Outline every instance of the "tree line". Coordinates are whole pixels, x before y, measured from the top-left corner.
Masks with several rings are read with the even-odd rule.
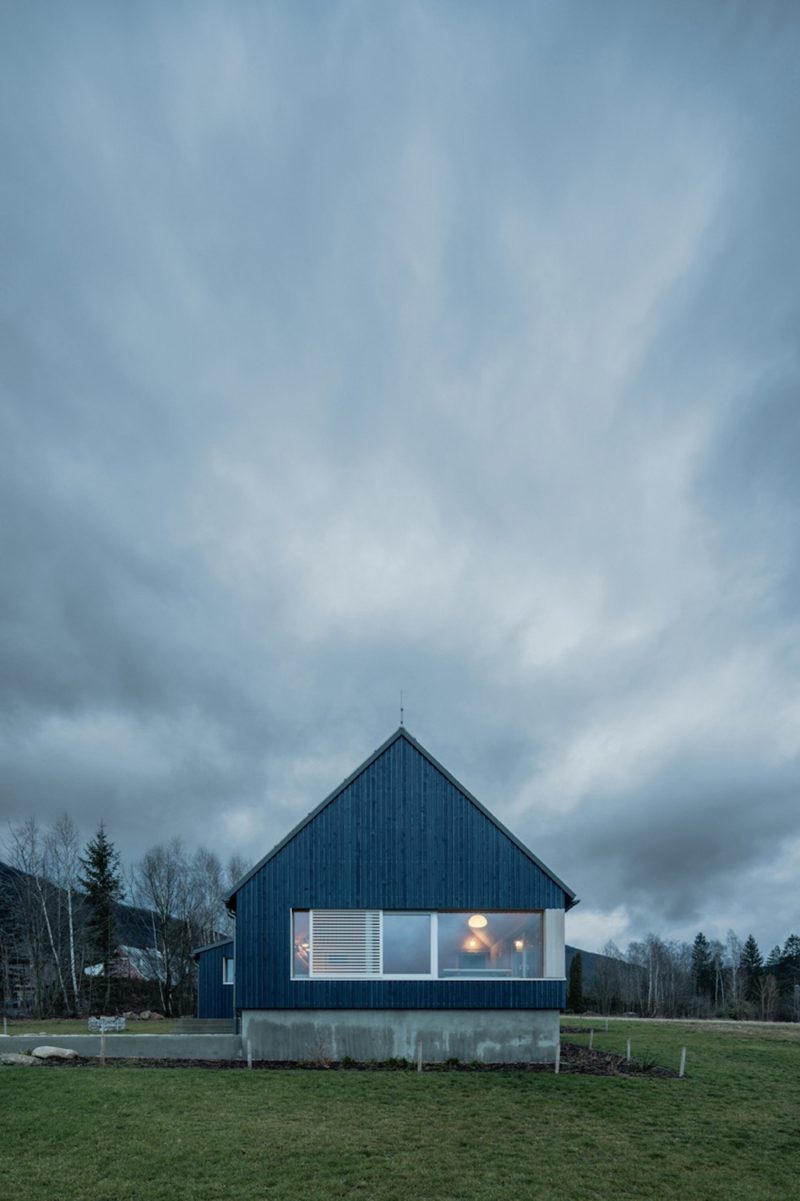
[[[66,814],[45,828],[32,819],[10,826],[3,856],[8,867],[0,875],[0,1005],[5,1012],[26,1011],[38,1017],[51,1014],[78,1015],[114,1008],[153,1007],[168,1015],[195,1012],[195,973],[192,949],[230,933],[233,925],[222,900],[248,867],[238,855],[223,864],[214,852],[202,847],[190,855],[179,838],[153,847],[125,875],[119,854],[101,822],[93,838],[82,847],[73,821]]]
[[[606,944],[601,956],[591,956],[591,972],[586,971],[578,955],[573,958],[569,979],[568,1008],[576,1013],[589,1008],[604,1013],[632,1012],[644,1016],[717,1018],[800,1021],[800,937],[790,933],[782,946],[776,945],[764,956],[752,933],[744,941],[731,929],[725,941],[709,939],[700,931],[692,943],[666,940],[651,932],[642,942],[631,942],[624,952],[613,941]]]

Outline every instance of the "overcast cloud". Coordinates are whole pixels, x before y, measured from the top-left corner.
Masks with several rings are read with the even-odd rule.
[[[798,927],[800,831],[798,278],[800,16],[786,3],[586,3],[523,4],[4,4],[0,21],[2,280],[0,339],[2,821],[70,812],[86,837],[101,818],[128,861],[172,834],[257,859],[395,729],[402,687],[409,730],[579,893],[568,939],[593,948],[655,930],[670,937],[754,932],[766,949]]]

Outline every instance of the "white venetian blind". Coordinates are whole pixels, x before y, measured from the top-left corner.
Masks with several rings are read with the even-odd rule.
[[[381,946],[381,911],[347,910],[310,910],[310,970],[313,977],[326,976],[380,976]]]

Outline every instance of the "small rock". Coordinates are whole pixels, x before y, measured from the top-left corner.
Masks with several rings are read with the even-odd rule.
[[[14,1053],[0,1054],[0,1064],[8,1065],[31,1066],[41,1066],[41,1061],[28,1055]]]
[[[71,1059],[78,1058],[78,1052],[72,1049],[44,1045],[33,1049],[31,1054],[38,1059]]]

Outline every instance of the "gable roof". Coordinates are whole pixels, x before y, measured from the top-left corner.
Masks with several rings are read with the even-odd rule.
[[[579,903],[573,891],[548,868],[472,794],[410,734],[402,725],[371,755],[300,822],[237,882],[225,899],[226,906],[235,910],[235,897],[239,890],[289,843],[399,739],[403,739],[421,755],[434,769],[440,773],[540,870],[564,892],[567,899],[566,909]]]
[[[232,945],[235,940],[231,937],[226,938],[222,938],[212,943],[193,948],[191,952],[194,958],[203,953],[223,947],[223,946]]]

